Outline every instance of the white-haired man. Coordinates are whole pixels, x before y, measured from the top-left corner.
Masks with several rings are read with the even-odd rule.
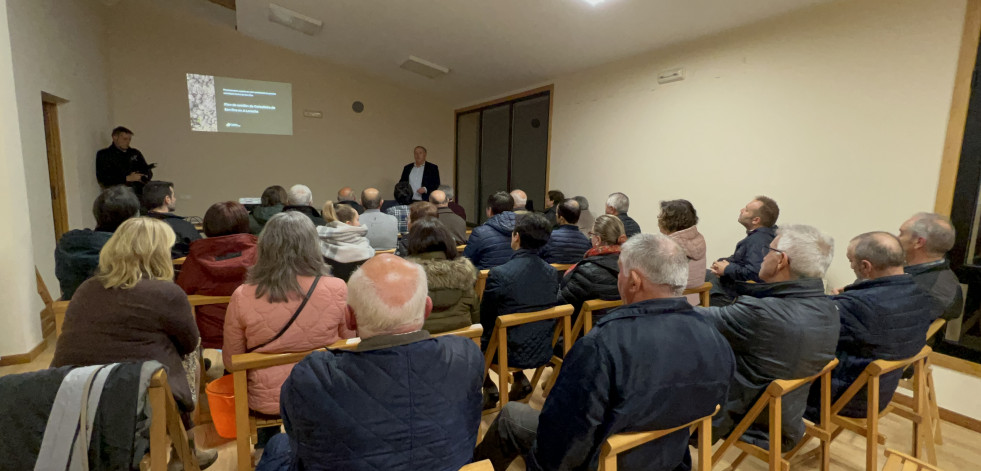
[[[617,192],[609,195],[606,204],[605,213],[616,216],[624,223],[625,233],[628,238],[641,232],[639,224],[632,218],[627,215],[629,208],[629,198],[623,193]]]
[[[528,213],[527,207],[527,196],[524,190],[516,189],[509,192],[514,202],[513,211],[519,215]]]
[[[432,337],[421,327],[432,308],[423,267],[389,254],[383,254],[370,259],[348,281],[348,328],[357,330],[362,340],[355,350],[315,352],[296,365],[282,388],[281,411],[287,435],[275,436],[266,447],[259,469],[355,470],[402,469],[457,469],[470,462],[481,415],[481,384],[483,372],[483,357],[473,341],[459,336]]]
[[[904,249],[906,264],[904,271],[913,276],[914,281],[936,301],[935,317],[951,320],[959,317],[963,308],[963,295],[959,280],[951,269],[945,254],[954,247],[955,239],[955,231],[949,219],[939,214],[922,212],[918,213],[902,224],[899,230],[899,239]]]
[[[306,185],[296,184],[289,189],[287,204],[282,211],[296,211],[307,215],[316,226],[321,226],[326,225],[326,221],[322,217],[319,211],[312,206],[313,202],[313,198],[312,191]]]
[[[724,402],[734,369],[734,356],[724,338],[701,316],[696,315],[682,294],[688,278],[688,262],[683,249],[669,237],[661,234],[640,234],[623,244],[619,262],[618,289],[625,305],[604,316],[587,335],[575,343],[565,360],[560,374],[540,413],[523,403],[509,402],[492,424],[475,454],[475,459],[490,459],[496,470],[504,470],[518,455],[524,455],[529,470],[592,469],[596,467],[601,445],[608,436],[621,432],[673,428],[712,413],[716,405]],[[680,469],[691,464],[688,447],[689,431],[685,428],[663,438],[650,442],[618,456],[619,469],[665,471]]]
[[[730,388],[726,407],[714,418],[713,437],[720,438],[729,434],[773,380],[802,378],[816,374],[835,356],[839,327],[838,314],[833,302],[825,295],[823,278],[833,258],[834,240],[813,227],[804,225],[788,225],[779,229],[763,259],[759,274],[762,283],[748,285],[747,292],[736,299],[734,304],[723,307],[697,308],[727,339],[737,358],[737,369]],[[805,387],[783,397],[781,442],[784,449],[792,447],[802,438],[804,431],[803,417],[808,394]],[[741,439],[759,445],[769,442],[767,418],[762,416]]]

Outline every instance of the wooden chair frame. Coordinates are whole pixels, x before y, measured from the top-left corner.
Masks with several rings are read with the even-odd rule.
[[[670,434],[687,427],[698,434],[697,464],[696,471],[711,471],[713,459],[711,453],[712,418],[721,409],[717,404],[713,413],[683,425],[669,429],[641,432],[630,432],[615,434],[607,438],[602,445],[598,471],[617,471],[617,455],[624,452]]]
[[[707,281],[701,285],[697,287],[684,289],[683,295],[698,294],[701,307],[710,307],[710,292],[713,285]]]
[[[500,401],[497,407],[483,411],[484,415],[500,411],[508,401],[509,386],[513,379],[512,375],[523,370],[508,367],[507,338],[507,328],[546,320],[561,319],[561,322],[557,322],[555,328],[554,339],[560,332],[564,337],[563,349],[566,354],[572,346],[571,325],[571,317],[574,311],[572,305],[567,304],[548,309],[532,312],[503,315],[498,317],[485,354],[485,378],[492,369],[499,375],[499,381]],[[537,370],[531,382],[533,391],[541,375]],[[497,353],[498,363],[494,364],[495,353]]]
[[[932,433],[933,439],[936,445],[942,445],[943,441],[941,429],[941,422],[932,372],[932,367],[928,356],[924,366],[924,373],[926,385],[927,412],[931,415]],[[916,420],[913,413],[912,404],[907,401],[898,401],[896,396],[882,415],[893,413],[910,420]],[[927,340],[935,336],[946,323],[946,320],[938,318],[932,322],[928,329]],[[915,385],[911,379],[903,379],[899,386],[915,392]]]
[[[167,460],[171,446],[176,449],[177,457],[187,471],[200,471],[193,449],[190,449],[187,432],[184,427],[175,401],[169,386],[166,371],[161,369],[151,377],[148,390],[148,401],[151,407],[150,440],[150,447],[149,454],[140,461],[140,471],[167,469]]]
[[[489,459],[486,459],[481,461],[468,464],[462,467],[459,471],[494,471],[493,465]]]
[[[486,269],[482,270],[479,270],[477,278],[475,285],[475,294],[476,302],[479,303],[482,299],[483,293],[485,289],[486,285],[487,278],[489,274],[490,269]]]
[[[236,438],[236,452],[238,459],[237,470],[242,471],[251,471],[254,467],[252,460],[251,445],[257,441],[257,429],[282,425],[281,418],[259,418],[248,408],[248,371],[297,363],[314,351],[335,350],[353,350],[360,342],[360,338],[340,340],[324,348],[292,353],[249,353],[232,355],[231,364],[224,367],[233,374]],[[483,330],[481,324],[474,324],[466,328],[436,334],[432,337],[455,335],[472,339],[479,345]]]
[[[887,459],[882,471],[941,471],[937,467],[902,453],[887,448],[885,451],[885,456]]]
[[[881,416],[878,405],[880,394],[879,386],[881,375],[913,365],[915,390],[914,388],[913,455],[920,459],[920,449],[926,447],[929,462],[936,463],[936,450],[930,432],[932,428],[930,415],[926,410],[924,367],[927,359],[932,350],[929,346],[924,346],[919,353],[906,359],[896,361],[876,360],[870,363],[858,377],[832,405],[829,413],[832,427],[828,439],[829,444],[844,430],[849,430],[866,438],[866,471],[878,471],[878,453],[877,444],[886,444],[886,437],[879,433],[878,421]],[[858,419],[839,416],[840,412],[864,386],[867,386],[867,409],[866,418]],[[807,423],[805,435],[798,445],[786,455],[789,460],[813,437],[822,438],[827,431]],[[819,449],[826,455],[826,450]]]
[[[831,419],[830,415],[831,405],[831,371],[840,363],[835,357],[817,374],[803,378],[788,380],[774,380],[715,452],[713,458],[713,462],[718,462],[729,448],[734,445],[742,452],[732,463],[730,469],[735,470],[747,456],[753,456],[769,464],[770,471],[789,471],[789,461],[782,456],[782,400],[784,396],[802,387],[808,386],[816,380],[820,380],[821,390],[821,419],[815,429],[820,432],[815,435],[821,440],[823,454],[822,471],[828,471],[830,466],[829,440]],[[769,450],[765,450],[758,446],[739,440],[765,409],[769,409]]]
[[[192,308],[204,305],[219,304],[226,304],[230,302],[231,296],[215,296],[193,295],[187,295],[188,301]],[[54,312],[56,333],[57,337],[61,334],[66,312],[69,305],[70,301],[54,301],[51,306]],[[192,309],[192,316],[195,310]]]
[[[618,307],[622,305],[622,300],[602,300],[596,299],[584,302],[579,315],[572,327],[571,332],[572,343],[579,339],[580,333],[585,334],[591,330],[593,322],[593,312],[600,310],[608,309]],[[545,369],[550,365],[553,369],[553,373],[543,385],[543,397],[547,397],[554,385],[563,362],[563,358],[553,355],[549,363],[537,368],[532,383],[537,385],[537,381],[543,374]],[[553,336],[552,343],[553,348],[557,343],[560,337],[560,333],[557,329]],[[568,354],[568,349],[564,352]]]

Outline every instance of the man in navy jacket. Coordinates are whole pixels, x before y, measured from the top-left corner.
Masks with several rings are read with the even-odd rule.
[[[382,254],[371,259],[352,275],[348,284],[348,328],[357,330],[362,340],[355,350],[315,352],[297,364],[282,387],[281,412],[286,431],[269,441],[257,470],[280,470],[293,469],[316,470],[338,469],[349,470],[457,470],[470,461],[479,426],[483,356],[472,340],[457,336],[431,337],[421,326],[433,307],[427,293],[426,274],[420,266],[389,254]]]
[[[511,247],[511,236],[515,226],[515,214],[512,210],[514,205],[512,196],[504,191],[500,191],[488,196],[486,214],[489,219],[483,224],[474,228],[469,238],[463,255],[470,260],[478,270],[492,268],[505,263],[510,259],[514,251]]]
[[[584,255],[591,247],[590,241],[579,229],[577,225],[580,215],[579,203],[573,199],[567,199],[556,206],[556,219],[558,226],[553,229],[548,243],[542,250],[542,256],[547,263],[575,264],[582,260]]]
[[[730,304],[739,293],[740,284],[747,281],[760,282],[759,271],[764,257],[768,252],[770,244],[776,236],[776,223],[779,216],[779,207],[775,201],[765,196],[758,196],[741,209],[737,220],[747,231],[746,237],[737,244],[733,255],[714,262],[706,272],[706,280],[713,284],[711,305],[718,306]]]
[[[660,234],[640,234],[629,239],[622,247],[618,285],[625,306],[606,314],[587,335],[574,344],[563,364],[562,370],[540,413],[521,403],[509,402],[489,429],[483,441],[476,449],[475,459],[490,459],[496,470],[504,470],[518,455],[524,455],[529,470],[575,470],[596,468],[601,445],[608,436],[622,432],[673,428],[713,413],[716,406],[725,402],[734,367],[733,353],[726,341],[712,325],[694,311],[681,294],[687,282],[688,261],[683,249],[668,237]],[[689,432],[686,428],[618,456],[618,469],[665,471],[690,469],[691,463],[688,447]]]
[[[409,182],[412,187],[413,193],[413,201],[429,201],[429,193],[436,190],[440,185],[440,179],[438,165],[426,161],[427,151],[425,147],[421,146],[414,147],[414,162],[406,165],[403,169],[399,182]]]

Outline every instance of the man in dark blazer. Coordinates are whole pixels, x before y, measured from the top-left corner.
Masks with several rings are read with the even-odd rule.
[[[409,182],[413,190],[413,201],[428,201],[429,193],[436,190],[440,184],[440,180],[438,166],[426,161],[427,151],[425,147],[417,146],[414,150],[414,163],[407,164],[404,168],[399,182]]]

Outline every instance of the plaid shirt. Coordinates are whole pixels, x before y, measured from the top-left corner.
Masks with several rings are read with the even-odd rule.
[[[409,205],[396,205],[398,206],[393,206],[387,209],[384,213],[394,216],[398,219],[398,227],[399,233],[404,234],[407,232],[407,219],[409,215]]]

